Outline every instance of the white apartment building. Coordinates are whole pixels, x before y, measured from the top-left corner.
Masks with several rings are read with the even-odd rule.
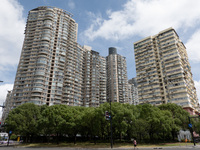
[[[12,103],[13,107],[20,105],[27,102],[31,102],[39,105],[48,104],[46,105],[61,104],[66,104],[76,106],[82,105],[81,88],[82,79],[82,75],[81,71],[83,66],[83,51],[81,47],[76,43],[77,37],[77,24],[72,18],[72,14],[60,9],[53,7],[48,7],[39,7],[30,11],[28,17],[25,32],[25,36],[20,59],[15,80],[13,92],[13,99]]]
[[[12,108],[11,102],[12,96],[12,91],[8,91],[5,102],[3,104],[4,107],[2,109],[2,115],[1,120],[1,124],[4,124],[4,122],[7,117],[9,112]]]
[[[110,47],[109,50],[109,54],[106,58],[107,68],[107,101],[110,102],[110,101],[112,102],[129,103],[128,93],[128,89],[127,70],[126,61],[125,57],[121,56],[122,55],[117,54],[117,49],[113,47]]]
[[[8,114],[10,109],[16,108],[16,107],[25,103],[33,103],[37,105],[47,105],[49,106],[57,104],[63,104],[71,106],[97,107],[101,104],[111,100],[113,102],[128,103],[128,86],[126,61],[125,57],[118,55],[115,48],[109,48],[109,56],[105,57],[100,56],[98,52],[94,51],[90,46],[82,46],[77,43],[77,33],[78,25],[72,18],[72,14],[64,10],[58,8],[46,6],[42,6],[29,11],[25,31],[25,36],[17,71],[13,89],[11,93],[8,94],[6,102],[6,107],[9,103],[9,109],[5,107],[5,114]]]
[[[153,36],[150,36],[134,43],[135,58],[137,77],[138,90],[139,100],[140,104],[147,103],[157,105],[165,103],[173,103],[177,104],[181,106],[192,114],[198,111],[198,101],[196,93],[196,89],[192,77],[191,68],[188,59],[186,48],[179,38],[178,34],[176,32],[173,28],[169,28]]]
[[[96,52],[89,50],[87,46],[80,46],[77,42],[77,23],[72,18],[72,14],[59,8],[43,6],[45,7],[39,7],[30,11],[28,17],[26,26],[24,42],[18,67],[13,90],[12,95],[12,109],[24,103],[30,102],[39,105],[45,105],[63,104],[71,106],[97,106],[106,101],[106,60]],[[89,85],[89,89],[87,94],[87,85]],[[89,74],[89,78],[84,78],[88,76]]]
[[[129,91],[130,95],[130,97],[129,95],[130,99],[130,104],[137,105],[139,104],[138,93],[137,85],[137,81],[136,78],[131,78],[133,79],[128,80],[128,84],[130,88],[129,90],[130,92]]]
[[[88,107],[97,107],[101,104],[106,102],[106,61],[105,57],[100,56],[98,52],[91,50],[91,47],[85,46],[84,45],[85,50],[86,48],[87,50],[84,57],[85,57],[84,68],[84,76],[83,81],[84,79],[83,86],[83,106]]]

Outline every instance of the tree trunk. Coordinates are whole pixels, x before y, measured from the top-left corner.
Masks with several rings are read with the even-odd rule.
[[[165,135],[163,130],[163,139],[165,143]]]
[[[48,134],[47,136],[46,134],[47,142],[48,144],[50,141],[50,134]]]
[[[30,143],[34,142],[33,141],[33,134],[31,134],[30,137]]]
[[[74,134],[74,146],[76,143],[76,134]]]
[[[26,133],[26,138],[25,142],[28,143],[28,139],[29,135],[27,134]]]
[[[153,138],[153,133],[151,132],[149,133],[150,137],[150,141],[153,141],[154,143]]]
[[[94,142],[96,146],[96,136],[94,136]]]
[[[174,132],[175,133],[173,129],[172,132],[171,131],[173,142],[175,138]]]
[[[59,134],[57,132],[57,144],[59,144]]]

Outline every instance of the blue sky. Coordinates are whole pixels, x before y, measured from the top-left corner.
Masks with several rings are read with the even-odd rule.
[[[0,80],[5,81],[0,84],[0,106],[4,102],[8,90],[12,90],[12,88],[20,55],[24,37],[24,32],[28,11],[39,6],[54,6],[65,10],[73,14],[73,18],[78,24],[78,43],[82,45],[86,45],[90,46],[97,51],[103,56],[108,56],[108,47],[116,47],[118,50],[118,54],[125,56],[127,60],[128,77],[129,79],[136,76],[134,55],[133,43],[148,36],[157,34],[158,32],[170,27],[173,27],[177,32],[181,40],[186,46],[190,62],[192,69],[193,77],[196,86],[199,99],[200,99],[200,20],[200,0],[172,0],[1,0],[0,4]]]

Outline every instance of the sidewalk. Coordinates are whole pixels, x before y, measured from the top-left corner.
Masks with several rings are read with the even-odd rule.
[[[158,150],[162,149],[160,150],[165,149],[200,149],[200,144],[198,144],[200,143],[196,144],[196,146],[192,145],[178,146],[165,146],[151,147],[147,147],[139,146],[136,148],[135,149],[136,150],[151,149]],[[134,148],[135,147],[123,147],[117,148],[113,147],[113,149],[120,150],[134,150]],[[109,150],[112,148],[95,148],[98,150]],[[92,147],[91,150],[93,149]]]
[[[161,150],[167,149],[172,150],[181,149],[179,150],[184,149],[200,149],[200,143],[196,143],[196,146],[192,145],[194,144],[190,144],[171,146],[166,146],[158,145],[160,146],[153,145],[145,146],[147,145],[141,146],[139,144],[135,150],[140,150],[151,149],[156,150],[163,149]],[[58,148],[72,150],[88,150],[86,149],[95,150],[111,150],[111,148],[109,147],[105,148],[104,146],[104,148],[100,147],[87,147],[87,148],[83,146],[83,148],[81,145],[76,147],[64,146],[57,146],[59,147],[53,146],[44,146],[40,145],[36,146],[24,145],[25,146],[19,145],[9,145],[12,146],[16,148],[21,148],[19,147],[28,148],[42,148],[46,149],[50,148],[54,149]],[[114,145],[113,144],[113,149],[120,150],[134,150],[134,146],[124,146],[118,147]],[[5,145],[0,145],[0,147],[5,147]]]

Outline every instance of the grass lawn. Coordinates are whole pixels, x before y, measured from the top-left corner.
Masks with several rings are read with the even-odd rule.
[[[74,145],[74,143],[61,143],[57,145],[56,143],[37,143],[25,144],[21,144],[17,146],[28,147],[73,147],[90,148],[110,148],[110,143],[98,143],[96,144],[88,142],[76,142],[78,143]],[[193,143],[186,143],[182,142],[184,143],[168,143],[152,144],[138,144],[137,147],[157,147],[174,146],[193,146]],[[133,147],[133,144],[129,143],[117,143],[112,146],[116,148],[118,147],[118,148],[122,147],[126,148]]]

